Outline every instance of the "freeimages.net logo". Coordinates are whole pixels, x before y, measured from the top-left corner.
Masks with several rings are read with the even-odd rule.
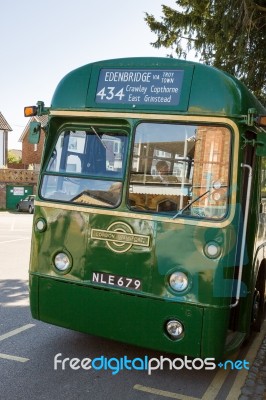
[[[118,358],[114,357],[108,358],[103,355],[92,359],[87,357],[82,359],[76,358],[62,357],[62,353],[57,353],[54,358],[54,370],[65,370],[69,368],[73,370],[97,370],[112,371],[112,375],[115,375],[124,370],[128,370],[147,371],[150,376],[153,371],[166,369],[171,370],[176,370],[176,371],[184,369],[191,370],[214,370],[216,367],[225,369],[225,370],[229,369],[234,370],[249,369],[249,363],[245,360],[235,360],[237,361],[227,360],[216,365],[214,358],[210,358],[200,359],[202,358],[189,359],[188,357],[171,359],[167,357],[161,356],[158,358],[150,358],[147,356],[130,359],[126,356]]]

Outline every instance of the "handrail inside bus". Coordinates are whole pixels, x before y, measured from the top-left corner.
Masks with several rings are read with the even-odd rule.
[[[244,257],[246,241],[247,224],[248,220],[248,213],[250,201],[251,188],[252,176],[252,169],[250,165],[241,163],[241,167],[243,168],[247,168],[249,171],[248,179],[247,192],[244,217],[242,239],[240,256],[239,267],[237,284],[237,288],[235,302],[230,305],[230,308],[236,307],[238,305],[240,296],[241,284],[243,268]]]

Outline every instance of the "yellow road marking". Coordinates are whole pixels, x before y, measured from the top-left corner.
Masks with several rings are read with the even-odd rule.
[[[199,397],[193,397],[179,394],[179,393],[170,392],[159,390],[152,388],[139,385],[135,385],[134,388],[138,390],[140,390],[170,398],[178,399],[183,400],[212,400],[216,397],[224,383],[228,374],[229,374],[230,370],[228,370],[220,369],[215,375],[202,397],[198,398]],[[233,361],[235,357],[232,357],[232,361]]]
[[[12,360],[20,362],[27,362],[29,359],[21,357],[8,355],[6,354],[0,353],[0,358],[5,359]]]
[[[0,336],[0,341],[4,340],[8,338],[18,334],[22,332],[35,326],[34,324],[29,324],[25,325],[19,328],[15,329]]]
[[[174,399],[187,400],[213,400],[217,396],[225,381],[228,375],[231,370],[220,369],[215,375],[213,379],[209,385],[207,389],[201,398],[188,396],[177,393],[162,390],[146,386],[136,384],[133,388],[140,391],[153,394],[160,396]],[[243,369],[238,371],[237,375],[227,396],[225,400],[234,400],[238,398],[241,393],[241,389],[243,386],[249,370]],[[264,337],[266,330],[266,321],[264,321],[261,331],[252,342],[252,344],[248,352],[244,358],[249,362],[250,367],[253,363],[260,345]],[[231,358],[232,361],[236,361],[235,360],[238,354]]]
[[[215,375],[201,399],[204,400],[211,400],[215,399],[220,390],[224,383],[230,371],[228,368],[228,370],[220,369]]]
[[[249,362],[249,366],[251,367],[254,361],[257,354],[259,348],[264,338],[266,330],[266,319],[263,324],[260,332],[253,340],[249,350],[245,357],[245,359]],[[226,399],[227,400],[233,400],[237,399],[240,395],[241,393],[241,389],[243,386],[249,371],[245,369],[242,369],[237,375],[232,388],[229,393]]]

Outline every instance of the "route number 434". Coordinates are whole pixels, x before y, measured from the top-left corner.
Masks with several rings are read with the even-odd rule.
[[[100,97],[101,100],[105,99],[106,100],[111,100],[114,98],[118,98],[120,102],[121,101],[125,95],[124,93],[124,89],[123,88],[116,92],[115,91],[116,88],[114,87],[103,87],[97,94],[97,95],[95,96]]]

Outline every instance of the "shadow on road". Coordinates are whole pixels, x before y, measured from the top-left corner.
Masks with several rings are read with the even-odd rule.
[[[22,280],[7,279],[7,280],[0,281],[0,302],[2,307],[15,306],[27,306],[28,304],[28,284],[26,281]]]

